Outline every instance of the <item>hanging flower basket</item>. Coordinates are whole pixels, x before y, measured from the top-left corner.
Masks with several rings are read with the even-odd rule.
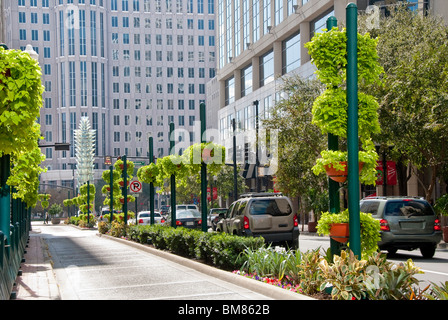
[[[122,179],[120,182],[119,180],[119,184],[122,188],[124,186],[124,182]],[[127,181],[127,185],[128,187],[130,182],[128,181]]]
[[[341,243],[345,243],[348,241],[349,233],[349,224],[347,223],[335,223],[331,225],[330,230],[330,237],[334,240]]]
[[[123,205],[125,201],[124,202],[124,198],[120,198],[120,201]],[[129,202],[129,199],[127,199],[128,201],[126,202]]]
[[[347,161],[342,161],[338,163],[342,165],[345,167],[344,168],[343,170],[339,170],[332,165],[333,164],[325,165],[325,169],[328,176],[334,181],[342,183],[346,181],[348,174],[347,165]],[[359,171],[360,173],[362,169],[364,164],[363,162],[359,162]]]

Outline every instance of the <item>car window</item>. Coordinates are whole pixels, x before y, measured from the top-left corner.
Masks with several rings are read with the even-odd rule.
[[[422,216],[435,215],[431,207],[428,202],[420,200],[411,200],[405,199],[407,200],[391,200],[386,203],[385,211],[385,215],[390,216]]]
[[[179,218],[200,218],[201,216],[200,212],[195,210],[183,210],[185,211],[180,211],[176,213],[176,217]]]
[[[232,211],[234,207],[237,202],[235,202],[231,204],[227,211],[225,215],[225,218],[229,218],[231,215]]]
[[[139,217],[150,217],[150,214],[148,213],[143,213],[139,214]]]
[[[238,206],[238,213],[236,214],[240,215],[243,215],[244,213],[244,211],[248,203],[248,201],[243,201],[240,204],[239,208]]]
[[[362,201],[360,207],[360,211],[365,213],[369,213],[373,215],[378,215],[378,208],[380,203],[381,202],[372,200],[368,200],[366,201]]]
[[[236,216],[238,212],[238,209],[241,203],[239,202],[241,201],[239,201],[235,203],[232,209],[232,210],[229,211],[229,217],[232,218]]]
[[[292,213],[292,209],[289,203],[286,199],[258,199],[251,202],[250,209],[249,211],[251,215],[256,215],[269,214],[273,216],[284,216],[288,215]]]
[[[187,209],[196,209],[196,206],[194,205],[190,206],[188,206]]]

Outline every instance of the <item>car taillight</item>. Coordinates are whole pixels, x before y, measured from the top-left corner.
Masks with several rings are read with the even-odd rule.
[[[383,219],[381,219],[380,222],[380,230],[383,231],[390,231],[389,225],[387,220]]]
[[[182,222],[180,221],[176,221],[176,225],[178,226],[182,226]]]
[[[244,229],[248,229],[250,228],[249,224],[249,220],[248,217],[244,216],[243,227]]]
[[[165,219],[162,218],[161,221],[162,224],[165,223]]]
[[[297,215],[294,215],[293,221],[294,225],[294,227],[298,227],[298,220]]]
[[[141,224],[143,223],[143,219],[139,219],[138,223]]]
[[[437,231],[441,231],[441,221],[438,219],[437,218],[434,222],[434,230]]]
[[[198,223],[198,225],[201,225],[202,224],[202,220],[199,220]]]

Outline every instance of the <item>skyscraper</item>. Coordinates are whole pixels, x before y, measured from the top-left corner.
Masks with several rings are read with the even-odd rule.
[[[104,169],[103,157],[107,155],[115,157],[125,154],[132,159],[148,157],[148,136],[154,137],[154,155],[160,157],[169,154],[169,123],[174,122],[176,128],[185,129],[175,140],[191,141],[195,138],[192,132],[194,121],[199,121],[199,103],[205,101],[205,83],[215,76],[215,39],[214,0],[3,0],[5,41],[9,48],[24,50],[29,43],[39,55],[39,62],[42,69],[42,82],[46,89],[43,96],[44,104],[41,113],[40,121],[43,140],[39,144],[50,145],[60,141],[70,143],[70,151],[56,151],[52,148],[41,148],[47,159],[44,164],[49,170],[40,176],[42,183],[58,184],[70,186],[74,183],[72,166],[76,163],[74,133],[82,116],[89,117],[92,129],[96,130],[95,169]],[[95,177],[100,178],[101,170],[97,170]]]

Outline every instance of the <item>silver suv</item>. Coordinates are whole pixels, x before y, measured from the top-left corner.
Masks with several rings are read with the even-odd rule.
[[[419,249],[424,258],[432,258],[435,252],[436,248],[442,237],[440,222],[433,209],[429,203],[422,198],[416,197],[369,197],[360,201],[360,212],[371,213],[372,217],[380,221],[381,233],[381,240],[378,244],[379,248],[387,251],[394,255],[398,249],[409,250]]]
[[[225,232],[231,234],[246,236],[262,236],[266,242],[287,242],[290,247],[297,248],[298,244],[299,230],[297,216],[293,213],[292,204],[289,198],[279,193],[258,193],[254,194],[248,194],[242,195],[240,199],[232,203],[227,211],[217,225],[216,230],[219,232]]]

